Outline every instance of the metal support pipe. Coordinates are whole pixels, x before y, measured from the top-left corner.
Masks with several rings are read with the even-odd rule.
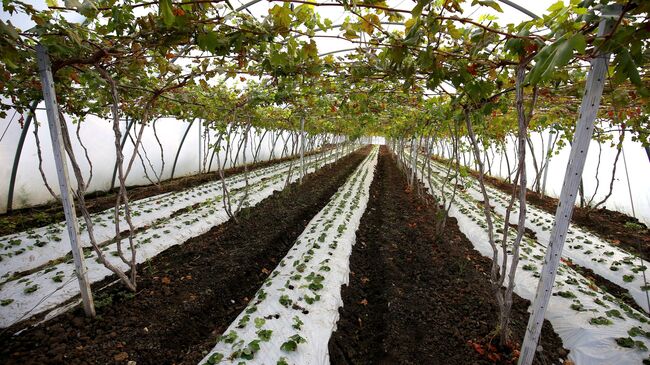
[[[7,213],[11,213],[13,206],[13,198],[18,167],[24,144],[25,139],[31,124],[31,121],[34,115],[36,107],[39,101],[37,100],[32,103],[28,116],[22,129],[18,144],[15,155],[10,179],[9,183],[9,187],[7,201]]]
[[[547,157],[546,163],[544,167],[543,181],[542,185],[541,190],[542,197],[544,197],[546,193],[546,186],[547,180],[550,161],[552,154],[551,147],[552,149],[552,139],[554,133],[555,133],[552,129],[549,133],[547,145]]]
[[[190,129],[194,123],[195,119],[193,119],[184,133],[177,151],[174,161],[171,174],[170,179],[173,179],[178,158],[183,145],[186,138],[188,134]]]
[[[212,147],[212,152],[209,164],[208,163],[208,168],[206,172],[210,172],[214,157],[215,153],[216,153],[217,147],[213,148]]]
[[[497,1],[507,5],[529,16],[534,19],[538,19],[540,17],[536,15],[536,14],[521,6],[511,1],[507,0],[497,0]]]
[[[301,184],[306,173],[305,168],[304,156],[305,152],[305,129],[304,131],[305,118],[303,115],[301,118],[301,122],[300,127],[301,125],[300,146],[300,170],[301,168],[300,175],[300,182]]]
[[[202,151],[201,132],[201,123],[199,123],[198,126],[198,171],[200,175],[202,172]]]

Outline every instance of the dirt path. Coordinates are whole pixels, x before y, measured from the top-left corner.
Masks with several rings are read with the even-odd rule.
[[[332,364],[492,364],[467,343],[489,337],[497,322],[496,310],[488,279],[490,260],[480,255],[460,231],[454,219],[449,219],[442,243],[434,243],[434,217],[436,212],[432,205],[427,206],[407,189],[406,181],[387,151],[383,147],[375,179],[370,190],[370,201],[363,217],[351,258],[351,270],[350,285],[342,290],[344,302],[337,330],[332,336],[329,346]],[[567,356],[560,340],[546,321],[542,336],[542,344],[545,360],[557,363],[560,354]],[[515,296],[513,307],[513,330],[517,341],[521,342],[528,317],[528,301]]]
[[[126,293],[117,286],[96,294],[98,318],[93,321],[86,319],[79,309],[24,332],[15,337],[0,336],[0,364],[94,364],[125,363],[133,359],[138,365],[153,364],[196,364],[214,345],[217,337],[239,313],[287,251],[312,217],[321,210],[340,186],[366,155],[369,149],[364,149],[341,160],[333,168],[324,168],[306,178],[302,185],[293,184],[289,189],[276,193],[253,208],[242,211],[239,225],[232,220],[179,246],[174,246],[138,268],[140,273],[137,294]]]

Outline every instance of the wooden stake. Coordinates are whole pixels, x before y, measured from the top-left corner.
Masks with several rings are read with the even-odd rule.
[[[593,132],[594,123],[600,103],[606,77],[609,54],[602,54],[592,59],[588,76],[572,146],[553,226],[538,286],[521,351],[518,365],[530,365],[533,361],[542,327],[546,310],[548,306],[567,233],[584,167],[589,146]],[[616,5],[616,10],[599,23],[598,37],[602,37],[612,29],[613,25],[612,18],[620,15],[621,7]]]
[[[45,102],[54,157],[61,194],[61,199],[64,211],[76,272],[83,304],[86,316],[95,317],[95,310],[91,291],[87,276],[87,269],[85,265],[83,251],[79,243],[79,230],[72,192],[69,179],[65,152],[64,148],[59,115],[59,108],[57,103],[50,61],[47,51],[41,44],[36,46],[39,70],[43,92],[43,98]]]

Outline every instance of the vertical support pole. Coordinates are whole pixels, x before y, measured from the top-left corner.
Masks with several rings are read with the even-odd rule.
[[[556,213],[538,286],[521,351],[518,365],[531,365],[533,360],[544,320],[546,310],[548,306],[567,233],[584,167],[589,146],[593,132],[594,123],[600,103],[607,71],[609,54],[601,54],[592,60],[586,83],[585,90],[579,113],[579,117],[562,188]],[[606,18],[599,23],[598,37],[602,37],[612,29],[613,23],[610,18]],[[614,15],[620,14],[621,8],[617,6],[618,13]]]
[[[623,159],[624,164],[627,183],[630,202],[632,210],[632,216],[636,218],[636,214],[635,210],[633,197],[631,187],[631,182],[629,176],[629,172],[625,154],[624,151],[624,146],[625,145],[621,144],[621,151]],[[650,295],[647,290],[645,291],[646,299],[646,303],[650,309]],[[648,283],[645,270],[643,270],[642,273],[644,285],[648,285]],[[640,256],[639,259],[642,267],[644,262]]]
[[[300,152],[300,163],[301,167],[300,182],[301,184],[306,172],[305,169],[304,159],[305,145],[305,133],[304,129],[305,119],[304,114],[301,118],[301,131]]]
[[[61,201],[63,206],[75,267],[84,309],[87,316],[95,317],[95,310],[92,295],[87,277],[87,269],[85,265],[83,251],[79,243],[79,229],[68,174],[66,157],[63,145],[63,140],[59,115],[59,108],[57,103],[50,61],[47,51],[42,45],[36,45],[39,70],[43,92],[43,97],[45,102],[52,145],[61,195]]]
[[[412,188],[415,182],[417,169],[417,157],[419,153],[416,148],[415,136],[411,137],[411,145],[410,149],[411,155],[411,162],[409,180],[409,184]]]
[[[550,161],[552,154],[551,148],[552,146],[552,139],[554,133],[556,133],[553,130],[549,131],[547,150],[547,157],[546,164],[544,167],[544,172],[543,181],[542,185],[541,190],[542,197],[546,196],[545,195],[547,179]]]
[[[25,139],[31,124],[31,121],[34,116],[39,101],[37,100],[32,103],[28,116],[22,129],[15,155],[10,179],[9,186],[7,201],[7,206],[6,210],[8,214],[13,211],[13,199],[15,184],[20,158],[21,157]]]
[[[199,119],[198,128],[198,172],[199,174],[202,173],[202,154],[201,135],[201,122]]]
[[[171,173],[170,180],[173,179],[177,163],[180,153],[182,147],[191,127],[196,119],[192,119],[188,127],[184,133],[177,151],[174,161]]]
[[[627,183],[629,196],[632,212],[632,216],[636,218],[635,208],[634,205],[634,201],[631,189],[631,182],[629,176],[628,166],[626,161],[626,157],[624,151],[624,147],[622,143],[621,146],[621,151],[623,159],[624,164]],[[650,302],[649,304],[649,309],[650,307]],[[646,294],[648,294],[647,292],[646,290]]]

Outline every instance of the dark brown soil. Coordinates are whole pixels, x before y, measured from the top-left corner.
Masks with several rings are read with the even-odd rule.
[[[61,205],[57,203],[52,204],[15,210],[11,212],[0,215],[0,236],[47,225],[56,222],[65,221]],[[219,179],[219,172],[213,172],[182,177],[163,181],[158,185],[131,186],[127,190],[131,201],[169,192],[178,191],[186,189]],[[118,187],[108,192],[94,192],[86,196],[86,201],[88,208],[91,213],[99,212],[114,207]],[[279,159],[275,159],[271,161],[263,161],[253,164],[248,164],[248,169],[260,168],[296,158],[298,156],[292,156]],[[238,166],[224,171],[225,177],[244,172],[244,166]],[[316,152],[312,152],[305,155],[310,155]],[[78,208],[76,213],[81,214]]]
[[[357,234],[357,241],[352,253],[350,283],[343,290],[343,305],[337,331],[333,334],[329,344],[331,364],[493,364],[469,342],[488,343],[497,324],[497,310],[488,279],[491,261],[475,251],[467,238],[460,232],[455,219],[450,218],[440,243],[435,241],[434,219],[437,211],[433,204],[426,204],[407,188],[407,182],[384,147],[380,155],[378,168],[370,190],[370,200]],[[537,364],[557,363],[567,352],[549,322],[544,323],[541,342],[544,351],[536,357]],[[514,342],[521,342],[527,322],[529,302],[515,295],[512,313],[512,329]]]
[[[572,223],[584,228],[604,238],[608,239],[622,248],[630,252],[637,254],[646,260],[650,260],[650,230],[642,223],[635,218],[622,213],[609,210],[605,208],[593,209],[587,208],[575,207],[573,212]],[[542,195],[533,191],[527,190],[527,201],[540,208],[554,215],[557,208],[558,199]],[[509,194],[512,193],[512,184],[500,179],[492,177],[486,177],[488,182],[495,187]],[[630,223],[637,225],[638,229],[625,225]]]
[[[14,337],[0,336],[0,364],[94,364],[125,363],[133,359],[138,365],[155,364],[195,364],[215,345],[217,336],[234,320],[303,230],[312,217],[319,212],[369,151],[365,149],[345,158],[332,167],[323,169],[306,177],[302,185],[295,185],[266,199],[255,207],[242,211],[239,224],[231,220],[179,246],[172,247],[139,267],[138,293],[134,295],[114,286],[97,294],[98,315],[95,320],[86,319],[80,308],[35,327],[27,330]]]

